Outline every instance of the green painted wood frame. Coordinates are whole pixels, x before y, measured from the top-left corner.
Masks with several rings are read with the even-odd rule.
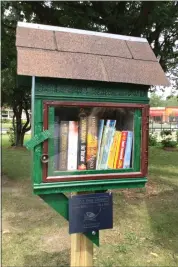
[[[139,126],[147,132],[148,132],[148,102],[149,100],[147,94],[148,90],[148,86],[124,84],[108,83],[81,81],[76,81],[61,79],[57,79],[35,78],[35,82],[34,99],[32,100],[34,108],[33,124],[34,128],[33,134],[39,134],[44,130],[43,121],[43,105],[45,101],[64,101],[77,102],[75,101],[83,102],[87,101],[88,105],[97,99],[98,103],[116,103],[114,104],[122,103],[126,104],[133,103],[139,104],[142,108],[142,120],[141,118],[140,109],[138,108],[134,115],[135,125],[135,132],[140,135]],[[54,178],[54,181],[44,183],[42,180],[43,173],[42,169],[41,157],[44,152],[43,147],[48,141],[43,141],[45,142],[36,146],[33,151],[33,163],[32,167],[33,177],[33,183],[34,193],[39,194],[47,194],[65,192],[75,192],[104,190],[118,188],[126,188],[143,187],[147,180],[146,176],[147,170],[147,140],[141,149],[144,150],[143,159],[144,164],[141,165],[141,173],[138,178],[132,171],[133,176],[131,178],[126,175],[120,179],[109,177],[104,180],[94,180],[72,181],[67,182],[63,181],[57,182]],[[49,119],[53,121],[54,111],[53,107],[49,105]],[[133,167],[138,170],[140,165],[139,161],[136,162],[138,163]],[[49,161],[49,173],[52,169],[52,165]],[[49,153],[52,153],[52,146],[49,146]],[[53,127],[51,127],[49,131],[53,131]],[[49,139],[49,142],[53,140]]]

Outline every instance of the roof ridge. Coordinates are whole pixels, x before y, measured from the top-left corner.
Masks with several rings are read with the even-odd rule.
[[[128,41],[144,42],[148,43],[147,39],[146,38],[130,36],[114,34],[101,32],[91,31],[78,29],[70,28],[55,26],[39,24],[32,23],[22,22],[19,21],[17,24],[18,27],[22,27],[34,29],[44,30],[55,31],[72,33],[89,35],[93,35],[103,37],[114,39],[116,39]]]

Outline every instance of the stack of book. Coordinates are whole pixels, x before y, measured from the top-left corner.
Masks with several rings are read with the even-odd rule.
[[[130,168],[131,164],[132,153],[133,133],[132,131],[118,131],[116,128],[116,120],[98,120],[97,116],[91,115],[87,116],[85,112],[82,108],[79,117],[79,121],[58,121],[58,117],[56,120],[55,127],[55,140],[59,140],[54,142],[55,150],[55,163],[56,169],[63,171],[70,170],[100,170],[113,169]]]

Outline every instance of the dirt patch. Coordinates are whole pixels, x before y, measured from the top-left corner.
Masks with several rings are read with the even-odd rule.
[[[11,234],[15,232],[16,233],[20,233],[21,231],[21,230],[13,226],[7,221],[3,219],[2,222],[2,233],[3,235],[7,234]]]
[[[4,186],[8,184],[9,182],[10,184],[10,180],[3,172],[2,174],[2,181],[1,179],[2,183],[2,187],[4,184]]]
[[[163,150],[168,151],[174,152],[178,152],[178,148],[174,147],[163,147]]]
[[[23,193],[24,195],[24,189],[26,194],[27,192],[25,191],[29,189],[30,188],[31,188],[30,178],[29,177],[29,182],[24,183],[22,182],[17,181],[15,180],[16,181],[9,179],[4,173],[2,176],[2,193],[12,193],[16,195],[17,193],[19,196],[19,193]]]
[[[42,243],[41,250],[48,252],[60,252],[70,248],[70,236],[68,233],[68,229],[67,227],[59,228],[59,229],[60,230],[55,233],[46,234],[43,238],[42,236]]]
[[[23,191],[19,188],[16,188],[7,186],[3,186],[2,188],[2,192],[5,193],[11,193],[15,196],[19,196],[19,193],[20,195]]]
[[[25,146],[21,147],[15,146],[9,146],[11,147],[7,147],[7,149],[16,150],[25,150],[26,152],[27,148]]]
[[[155,196],[159,194],[159,191],[157,187],[157,184],[153,182],[148,182],[145,187],[146,188],[142,188],[138,189],[139,188],[134,189],[130,190],[132,189],[126,189],[121,191],[123,192],[125,197],[128,198],[137,199],[148,198],[152,196]]]

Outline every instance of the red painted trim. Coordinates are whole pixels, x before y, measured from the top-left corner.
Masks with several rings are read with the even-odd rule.
[[[143,176],[146,176],[148,171],[148,144],[149,126],[149,105],[145,105],[145,106],[142,111],[142,140],[141,157],[141,171],[143,174]]]
[[[48,128],[48,109],[49,105],[47,105],[44,101],[44,110],[43,108],[44,114],[43,127],[44,129],[42,130],[47,130]],[[46,179],[46,178],[48,174],[48,164],[46,163],[47,164],[43,164],[43,180],[45,183]],[[46,139],[43,144],[43,154],[48,154],[48,142]]]
[[[69,101],[44,101],[44,105],[51,106],[69,106],[86,107],[125,107],[140,108],[144,108],[145,106],[145,104],[124,103],[120,103],[104,102],[87,102],[75,101],[77,102]]]
[[[141,104],[119,103],[103,102],[105,103],[97,102],[83,102],[77,101],[79,102],[65,101],[44,101],[44,117],[43,124],[44,130],[48,130],[48,110],[49,106],[65,106],[88,107],[118,107],[116,108],[122,107],[137,108],[142,109],[142,130],[141,153],[141,172],[125,173],[98,174],[80,175],[60,176],[56,176],[48,177],[47,175],[48,171],[48,164],[43,164],[43,182],[73,181],[92,180],[114,179],[131,178],[138,178],[145,177],[147,173],[148,157],[148,138],[149,122],[148,118],[149,114],[149,105]],[[43,153],[46,154],[48,153],[48,141],[44,141],[43,149]]]
[[[108,174],[102,174],[84,175],[59,176],[53,177],[55,176],[50,177],[50,176],[46,178],[45,182],[53,182],[64,181],[62,182],[71,181],[76,181],[93,180],[102,180],[115,179],[132,178],[139,178],[143,177],[143,174],[140,172],[132,172],[134,173],[129,173],[117,174],[119,173],[113,174],[114,173]]]

